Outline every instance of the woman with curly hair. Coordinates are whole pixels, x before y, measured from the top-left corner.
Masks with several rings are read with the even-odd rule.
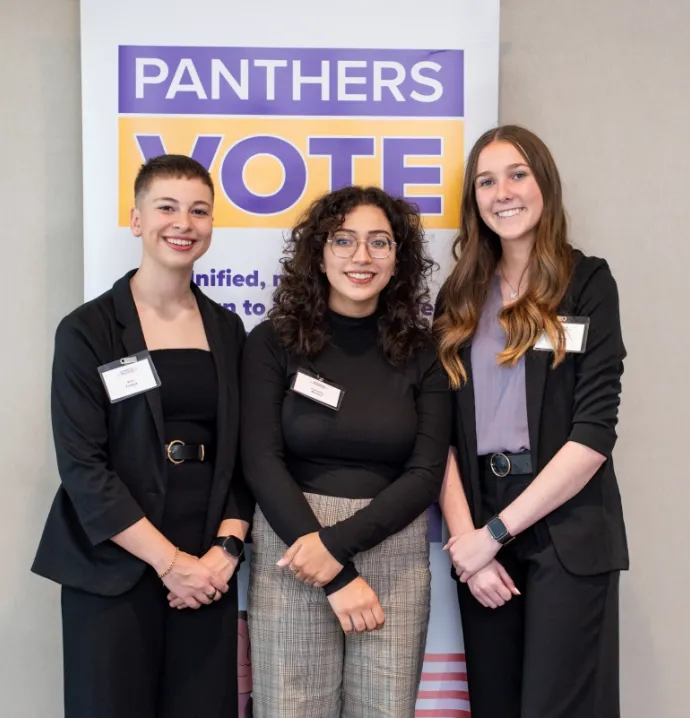
[[[376,188],[346,187],[319,198],[291,233],[283,263],[284,273],[268,320],[251,331],[243,358],[242,455],[246,478],[258,502],[254,524],[249,606],[256,718],[337,718],[341,716],[413,718],[428,624],[430,588],[426,509],[438,498],[447,458],[451,410],[448,380],[437,359],[429,329],[419,315],[433,263],[426,255],[418,210]]]

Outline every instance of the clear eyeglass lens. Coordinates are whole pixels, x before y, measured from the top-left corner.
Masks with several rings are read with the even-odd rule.
[[[331,247],[335,255],[342,258],[346,258],[354,255],[357,249],[358,241],[351,237],[340,237],[336,236],[331,241]],[[371,238],[366,243],[368,253],[372,258],[379,259],[385,258],[392,252],[392,245],[389,239],[383,238]]]

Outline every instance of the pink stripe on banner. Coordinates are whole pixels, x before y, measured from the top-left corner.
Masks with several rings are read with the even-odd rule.
[[[434,681],[438,682],[443,681],[461,681],[466,682],[467,676],[465,672],[422,672],[422,681]]]
[[[470,718],[465,659],[464,653],[430,653],[425,655],[422,677],[415,714],[416,718]]]
[[[454,699],[468,701],[469,699],[469,695],[467,691],[457,690],[420,690],[418,693],[418,700],[433,699]]]
[[[441,654],[431,653],[425,655],[424,659],[425,663],[430,662],[465,662],[465,654]]]

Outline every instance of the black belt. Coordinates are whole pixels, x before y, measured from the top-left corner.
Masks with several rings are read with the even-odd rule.
[[[203,462],[207,457],[207,450],[204,444],[195,445],[187,444],[180,440],[174,440],[165,446],[167,460],[174,464],[181,464],[187,461],[194,461]]]
[[[531,452],[523,452],[518,454],[504,453],[494,453],[480,457],[485,473],[489,473],[499,478],[505,477],[509,475],[524,475],[533,473]]]

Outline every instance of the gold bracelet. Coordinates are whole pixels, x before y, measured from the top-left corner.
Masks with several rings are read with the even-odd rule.
[[[179,547],[176,547],[174,556],[169,566],[163,573],[159,574],[159,578],[162,579],[170,573],[174,566],[178,557],[180,551]]]

